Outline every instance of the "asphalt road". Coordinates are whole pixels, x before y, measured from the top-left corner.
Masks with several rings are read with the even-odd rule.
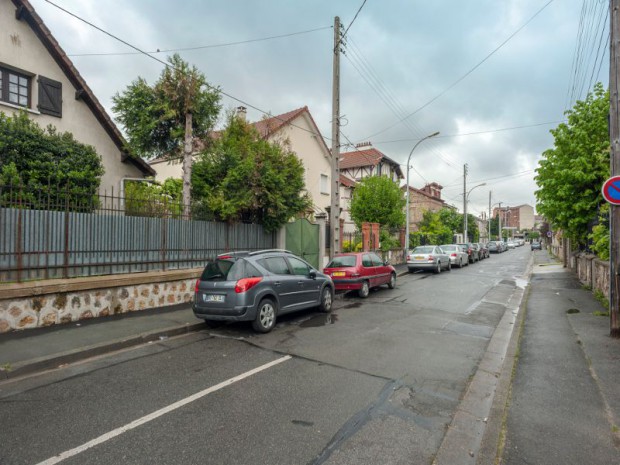
[[[27,379],[12,381],[0,403],[0,464],[285,464],[429,464],[436,454],[454,412],[516,287],[529,259],[530,249],[524,246],[470,266],[437,275],[418,273],[399,278],[396,289],[374,290],[366,300],[350,295],[338,301],[332,314],[306,312],[282,318],[273,332],[257,336],[247,324],[228,325],[119,352]]]

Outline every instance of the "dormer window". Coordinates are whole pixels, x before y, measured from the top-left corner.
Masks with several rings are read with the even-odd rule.
[[[2,101],[27,108],[30,108],[30,94],[31,79],[30,77],[8,69],[0,67],[0,101]]]

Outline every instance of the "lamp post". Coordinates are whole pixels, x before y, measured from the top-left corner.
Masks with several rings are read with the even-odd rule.
[[[413,153],[417,146],[425,140],[436,136],[441,133],[438,131],[419,140],[413,147],[409,155],[407,160],[406,189],[406,221],[405,242],[404,257],[406,260],[406,256],[409,245],[409,229],[410,231],[409,222],[410,213],[409,210],[410,197],[409,188],[409,180],[410,160]]]
[[[468,228],[467,207],[467,200],[469,196],[469,195],[474,189],[478,187],[485,186],[486,184],[487,183],[482,183],[473,187],[468,191],[464,197],[464,242],[468,242],[468,234],[467,232]]]

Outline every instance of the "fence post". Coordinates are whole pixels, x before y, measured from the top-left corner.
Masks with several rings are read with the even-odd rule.
[[[64,242],[63,265],[63,278],[68,278],[69,256],[69,192],[69,185],[67,184],[65,191],[65,204],[64,227]]]
[[[22,236],[23,232],[22,217],[22,212],[23,208],[22,201],[22,187],[21,182],[18,187],[18,212],[16,238],[16,242],[15,246],[17,258],[17,281],[22,283],[22,270],[23,266],[22,245]]]

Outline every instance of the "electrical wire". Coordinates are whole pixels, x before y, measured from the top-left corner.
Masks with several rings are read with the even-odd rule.
[[[67,14],[99,31],[108,36],[139,52],[141,54],[145,55],[167,67],[172,68],[172,65],[148,53],[94,24],[69,11],[49,0],[45,0],[46,2]],[[225,92],[218,87],[215,87],[209,83],[205,83],[205,86],[211,90],[219,93],[231,99],[268,116],[279,120],[299,129],[317,136],[319,136],[326,140],[332,141],[332,139],[326,137],[319,133],[293,124],[282,119],[277,116],[273,116],[268,112],[257,107],[245,101]]]
[[[218,48],[238,45],[276,39],[283,38],[315,32],[333,28],[332,25],[323,27],[307,30],[290,33],[267,37],[226,43],[191,47],[184,48],[168,49],[145,52],[150,54],[176,52],[190,51],[213,48]],[[104,52],[100,53],[91,53],[69,54],[66,56],[75,57],[98,56],[112,56],[135,55],[141,54],[143,52]]]
[[[367,140],[375,136],[383,133],[403,122],[405,120],[416,114],[437,100],[457,85],[476,70],[515,36],[540,14],[544,10],[555,0],[550,0],[541,8],[521,26],[506,39],[501,44],[488,54],[478,63],[444,90],[427,102],[409,114],[404,118],[385,128],[361,140]]]

